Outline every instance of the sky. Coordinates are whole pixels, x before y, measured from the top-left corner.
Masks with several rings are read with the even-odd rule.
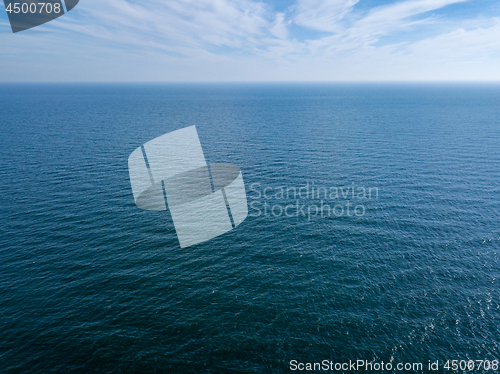
[[[500,2],[488,0],[275,0],[262,1],[241,0],[80,0],[79,5],[67,14],[47,24],[15,34],[11,30],[4,5],[0,4],[0,82],[310,82],[388,81],[500,81]]]

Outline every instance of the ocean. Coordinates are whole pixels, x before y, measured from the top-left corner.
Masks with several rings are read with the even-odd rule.
[[[500,357],[500,86],[483,84],[370,84],[2,84],[0,93],[0,373],[355,373],[372,372],[495,373]],[[227,162],[240,166],[246,189],[250,214],[238,227],[214,239],[181,249],[170,213],[141,210],[135,206],[126,160],[136,148],[160,135],[195,124],[208,163]]]

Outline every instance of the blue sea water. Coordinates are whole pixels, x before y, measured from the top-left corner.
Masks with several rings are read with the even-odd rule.
[[[443,367],[447,360],[500,360],[500,85],[417,84],[285,85],[244,84],[108,85],[0,85],[0,373],[275,373],[312,372],[291,370],[291,361],[306,362],[363,360],[388,363],[423,363],[423,370],[391,372],[427,372],[427,362],[439,360],[439,373],[454,372]],[[134,204],[126,161],[133,150],[157,136],[195,124],[208,162],[230,162],[240,166],[248,193],[249,216],[240,226],[215,239],[187,248],[180,248],[170,213],[139,210]],[[305,190],[322,187],[344,192],[353,187],[374,191],[370,199],[349,195],[319,197]],[[357,215],[310,214],[323,204],[359,206]],[[302,196],[279,196],[280,187],[302,189]],[[280,214],[280,207],[304,205],[304,216],[299,209]],[[496,372],[482,368],[472,372]]]

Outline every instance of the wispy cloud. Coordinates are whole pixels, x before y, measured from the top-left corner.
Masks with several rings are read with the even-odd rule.
[[[148,0],[136,3],[124,0],[109,0],[105,2],[98,0],[88,0],[80,10],[86,17],[77,21],[60,18],[58,26],[78,32],[114,40],[124,43],[141,44],[145,46],[162,45],[176,52],[186,53],[187,49],[206,49],[211,45],[225,46],[234,48],[251,49],[256,43],[258,38],[272,34],[286,37],[286,28],[282,26],[283,18],[270,12],[265,4],[246,0],[208,0],[186,1],[174,0],[167,2]],[[89,18],[93,20],[92,24],[88,23]]]
[[[151,72],[166,79],[196,79],[225,77],[247,79],[337,79],[341,78],[352,79],[403,79],[404,75],[411,79],[419,68],[414,62],[426,59],[430,77],[434,60],[436,66],[453,57],[465,64],[493,66],[491,61],[497,61],[500,39],[497,13],[490,17],[447,20],[445,9],[469,0],[402,0],[381,6],[359,7],[358,0],[298,0],[285,9],[274,10],[272,0],[268,2],[248,0],[145,0],[138,2],[127,0],[86,0],[66,16],[48,24],[39,29],[58,31],[57,36],[40,39],[35,32],[0,40],[0,48],[13,58],[17,54],[27,62],[27,54],[35,60],[42,55],[49,59],[50,54],[44,45],[58,45],[94,67],[102,59],[98,55],[104,51],[107,59],[123,66],[142,59]],[[420,33],[431,25],[432,33]],[[149,76],[149,71],[144,70],[143,77]]]
[[[372,41],[378,37],[415,24],[414,17],[419,16],[431,11],[439,9],[452,4],[470,1],[468,0],[410,0],[388,5],[377,7],[371,10],[368,15],[354,23],[354,24],[348,31],[348,35],[352,38],[361,38],[367,41]]]
[[[318,30],[336,32],[339,30],[338,22],[347,14],[352,11],[352,9],[359,0],[298,0],[295,8],[297,13],[293,20],[298,25]]]
[[[167,2],[148,0],[136,4],[125,0],[111,0],[104,2],[97,0],[88,0],[81,11],[86,15],[81,21],[61,19],[57,25],[74,31],[123,43],[153,47],[189,56],[196,56],[201,50],[210,51],[213,46],[222,46],[240,50],[249,53],[262,54],[265,50],[277,52],[276,47],[284,48],[283,40],[287,40],[287,51],[304,51],[304,44],[290,38],[289,28],[292,23],[300,26],[333,33],[310,40],[311,51],[317,51],[319,47],[331,46],[335,51],[356,48],[360,45],[373,44],[381,37],[416,24],[415,17],[451,4],[463,2],[467,0],[409,0],[375,8],[362,17],[355,16],[350,24],[339,24],[346,15],[351,14],[358,0],[300,0],[286,12],[273,12],[267,3],[246,0],[208,0],[190,1],[174,0]],[[93,20],[92,24],[87,23],[89,19]]]

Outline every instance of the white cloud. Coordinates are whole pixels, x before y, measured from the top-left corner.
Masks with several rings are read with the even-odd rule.
[[[105,2],[98,0],[88,0],[77,9],[86,16],[79,21],[61,18],[58,25],[76,31],[96,36],[96,25],[100,28],[97,32],[106,38],[125,43],[140,44],[147,46],[153,41],[166,46],[172,51],[185,54],[189,48],[206,49],[208,45],[213,45],[237,48],[252,48],[257,38],[272,34],[270,30],[286,37],[284,30],[280,30],[279,18],[270,12],[264,4],[247,0],[207,0],[187,1],[175,0],[164,2],[145,0],[136,5],[124,0],[109,0]],[[92,19],[92,24],[87,23]]]
[[[294,22],[298,25],[318,30],[334,32],[337,32],[339,28],[337,24],[345,15],[351,11],[353,7],[359,0],[298,0],[296,7],[297,14],[294,19]]]
[[[377,7],[371,10],[367,16],[358,21],[348,30],[347,35],[349,39],[362,39],[366,41],[373,41],[380,36],[389,34],[390,32],[407,27],[415,23],[412,17],[418,16],[433,10],[436,10],[452,4],[470,1],[468,0],[410,0],[388,5]]]
[[[271,34],[276,37],[281,39],[285,39],[289,36],[289,32],[287,28],[290,22],[285,20],[285,13],[277,13],[276,15],[276,19],[274,23],[270,29]]]
[[[500,45],[500,20],[490,17],[449,21],[445,16],[430,18],[428,12],[467,0],[408,0],[373,8],[365,14],[356,12],[356,0],[301,0],[285,11],[274,12],[266,3],[247,0],[182,0],[133,2],[129,0],[86,0],[67,15],[36,30],[0,38],[0,80],[53,80],[311,80],[478,79],[500,79],[498,68]],[[382,37],[398,34],[401,30],[413,29],[416,33],[425,24],[435,25],[432,35],[385,44],[379,43]],[[302,42],[297,40],[290,27],[291,23],[333,34]],[[445,21],[446,29],[439,27]]]
[[[469,30],[461,29],[457,29],[452,32],[425,39],[412,44],[408,49],[414,54],[422,55],[426,54],[434,56],[434,60],[463,62],[466,61],[479,61],[492,55],[500,56],[500,20],[496,18],[494,24],[487,28],[479,27]]]

